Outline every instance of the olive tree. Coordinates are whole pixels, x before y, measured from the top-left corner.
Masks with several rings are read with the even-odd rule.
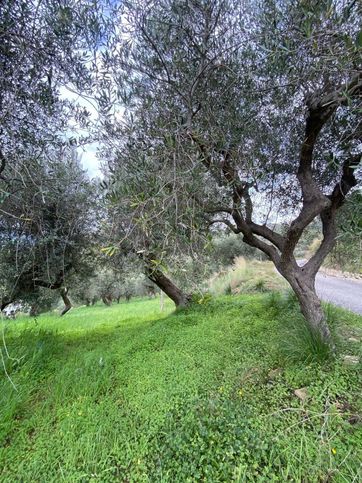
[[[84,195],[93,191],[86,184],[85,175],[72,157],[69,147],[84,139],[74,139],[74,127],[86,127],[89,123],[89,112],[78,103],[67,100],[62,88],[79,92],[86,97],[92,87],[91,68],[96,64],[95,55],[106,37],[106,27],[112,2],[93,0],[66,0],[61,2],[28,0],[5,0],[0,3],[0,198],[1,302],[2,308],[16,297],[38,297],[39,287],[58,288],[68,310],[71,304],[64,284],[67,276],[82,258],[82,244],[79,239],[84,238],[84,229],[89,220],[87,210],[92,197],[88,200]]]
[[[214,224],[224,224],[247,244],[260,250],[273,261],[277,270],[289,283],[297,296],[303,313],[311,328],[327,342],[331,342],[330,333],[315,287],[315,275],[336,241],[336,216],[346,197],[357,184],[361,154],[361,127],[360,114],[362,89],[360,11],[358,2],[262,0],[258,2],[161,0],[156,2],[133,2],[125,6],[120,22],[119,37],[104,57],[104,66],[112,75],[108,97],[110,104],[120,103],[124,110],[122,122],[111,116],[104,124],[105,137],[117,146],[112,169],[117,181],[125,171],[139,185],[137,198],[133,200],[131,188],[128,209],[135,208],[132,227],[136,226],[170,240],[179,240],[182,229],[178,222],[184,217],[186,229],[198,233]],[[301,267],[296,260],[295,250],[304,230],[317,218],[321,219],[323,240],[317,252]],[[277,214],[287,228],[283,234],[274,227]],[[144,210],[155,203],[157,210]],[[167,206],[167,210],[159,210],[158,206]]]
[[[89,180],[72,151],[55,152],[44,164],[38,164],[36,170],[29,175],[26,164],[20,172],[18,184],[12,183],[15,188],[3,201],[2,206],[3,215],[0,220],[0,249],[1,273],[0,292],[1,310],[16,300],[33,301],[40,289],[58,290],[65,304],[64,314],[71,308],[67,285],[75,275],[85,277],[91,275],[92,267],[89,262],[90,254],[93,249],[93,238],[96,233],[94,223],[95,217],[93,208],[95,187]]]

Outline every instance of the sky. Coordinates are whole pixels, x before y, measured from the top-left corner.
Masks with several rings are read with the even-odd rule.
[[[100,170],[100,160],[96,158],[97,143],[91,143],[77,150],[80,156],[83,167],[87,171],[90,178],[102,177]]]
[[[102,174],[100,170],[100,160],[96,157],[97,147],[97,143],[90,143],[76,149],[80,157],[83,168],[87,171],[90,178],[102,177]],[[61,97],[75,102],[79,105],[86,108],[90,113],[90,117],[93,122],[97,121],[98,114],[94,105],[89,101],[78,94],[73,90],[63,86],[60,90]],[[68,136],[73,136],[76,134],[88,135],[84,131],[80,133],[81,129],[77,125],[73,124]]]

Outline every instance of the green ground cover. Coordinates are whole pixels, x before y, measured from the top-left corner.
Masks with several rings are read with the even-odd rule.
[[[139,300],[110,307],[101,306],[77,308],[61,319],[56,314],[7,322],[2,347],[3,360],[9,376],[16,387],[16,392],[2,370],[1,376],[0,481],[5,482],[97,482],[206,482],[254,481],[347,482],[360,481],[361,441],[360,365],[344,366],[340,354],[358,355],[360,346],[357,341],[362,331],[362,317],[329,307],[327,311],[337,341],[338,357],[321,362],[318,346],[312,354],[307,338],[297,343],[299,314],[291,298],[267,293],[220,297],[182,312],[174,313],[171,303],[160,313],[158,300]],[[306,396],[303,401],[293,393],[303,387]]]

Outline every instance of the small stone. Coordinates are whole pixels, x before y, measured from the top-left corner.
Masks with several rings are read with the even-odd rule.
[[[346,355],[344,356],[343,357],[343,363],[350,366],[357,365],[359,362],[359,357],[357,356],[350,355]]]
[[[268,376],[269,380],[273,380],[279,376],[282,372],[282,370],[281,368],[277,368],[269,371]]]
[[[294,393],[300,400],[304,402],[307,398],[308,396],[307,389],[306,387],[302,387],[304,388],[296,389],[294,392]]]
[[[359,339],[355,337],[349,337],[348,340],[349,342],[356,343],[360,342],[360,339]]]

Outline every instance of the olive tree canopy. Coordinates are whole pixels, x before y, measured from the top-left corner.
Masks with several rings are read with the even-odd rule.
[[[164,0],[155,2],[127,2],[119,22],[118,38],[104,57],[104,68],[112,73],[106,97],[113,108],[116,102],[125,110],[121,121],[110,112],[104,123],[104,140],[115,192],[122,189],[125,176],[129,187],[128,210],[132,215],[132,231],[140,227],[150,233],[149,238],[154,240],[162,225],[162,246],[178,244],[186,229],[190,242],[213,224],[224,224],[248,244],[261,250],[271,259],[282,276],[286,278],[299,299],[302,312],[312,328],[326,341],[330,341],[330,335],[315,289],[315,276],[323,261],[334,245],[336,237],[336,213],[358,182],[361,156],[361,12],[358,2],[336,1],[280,1],[238,2],[231,0]],[[294,252],[303,231],[317,216],[322,220],[323,239],[319,249],[302,268],[298,265]],[[276,213],[287,227],[285,234],[275,230]]]

